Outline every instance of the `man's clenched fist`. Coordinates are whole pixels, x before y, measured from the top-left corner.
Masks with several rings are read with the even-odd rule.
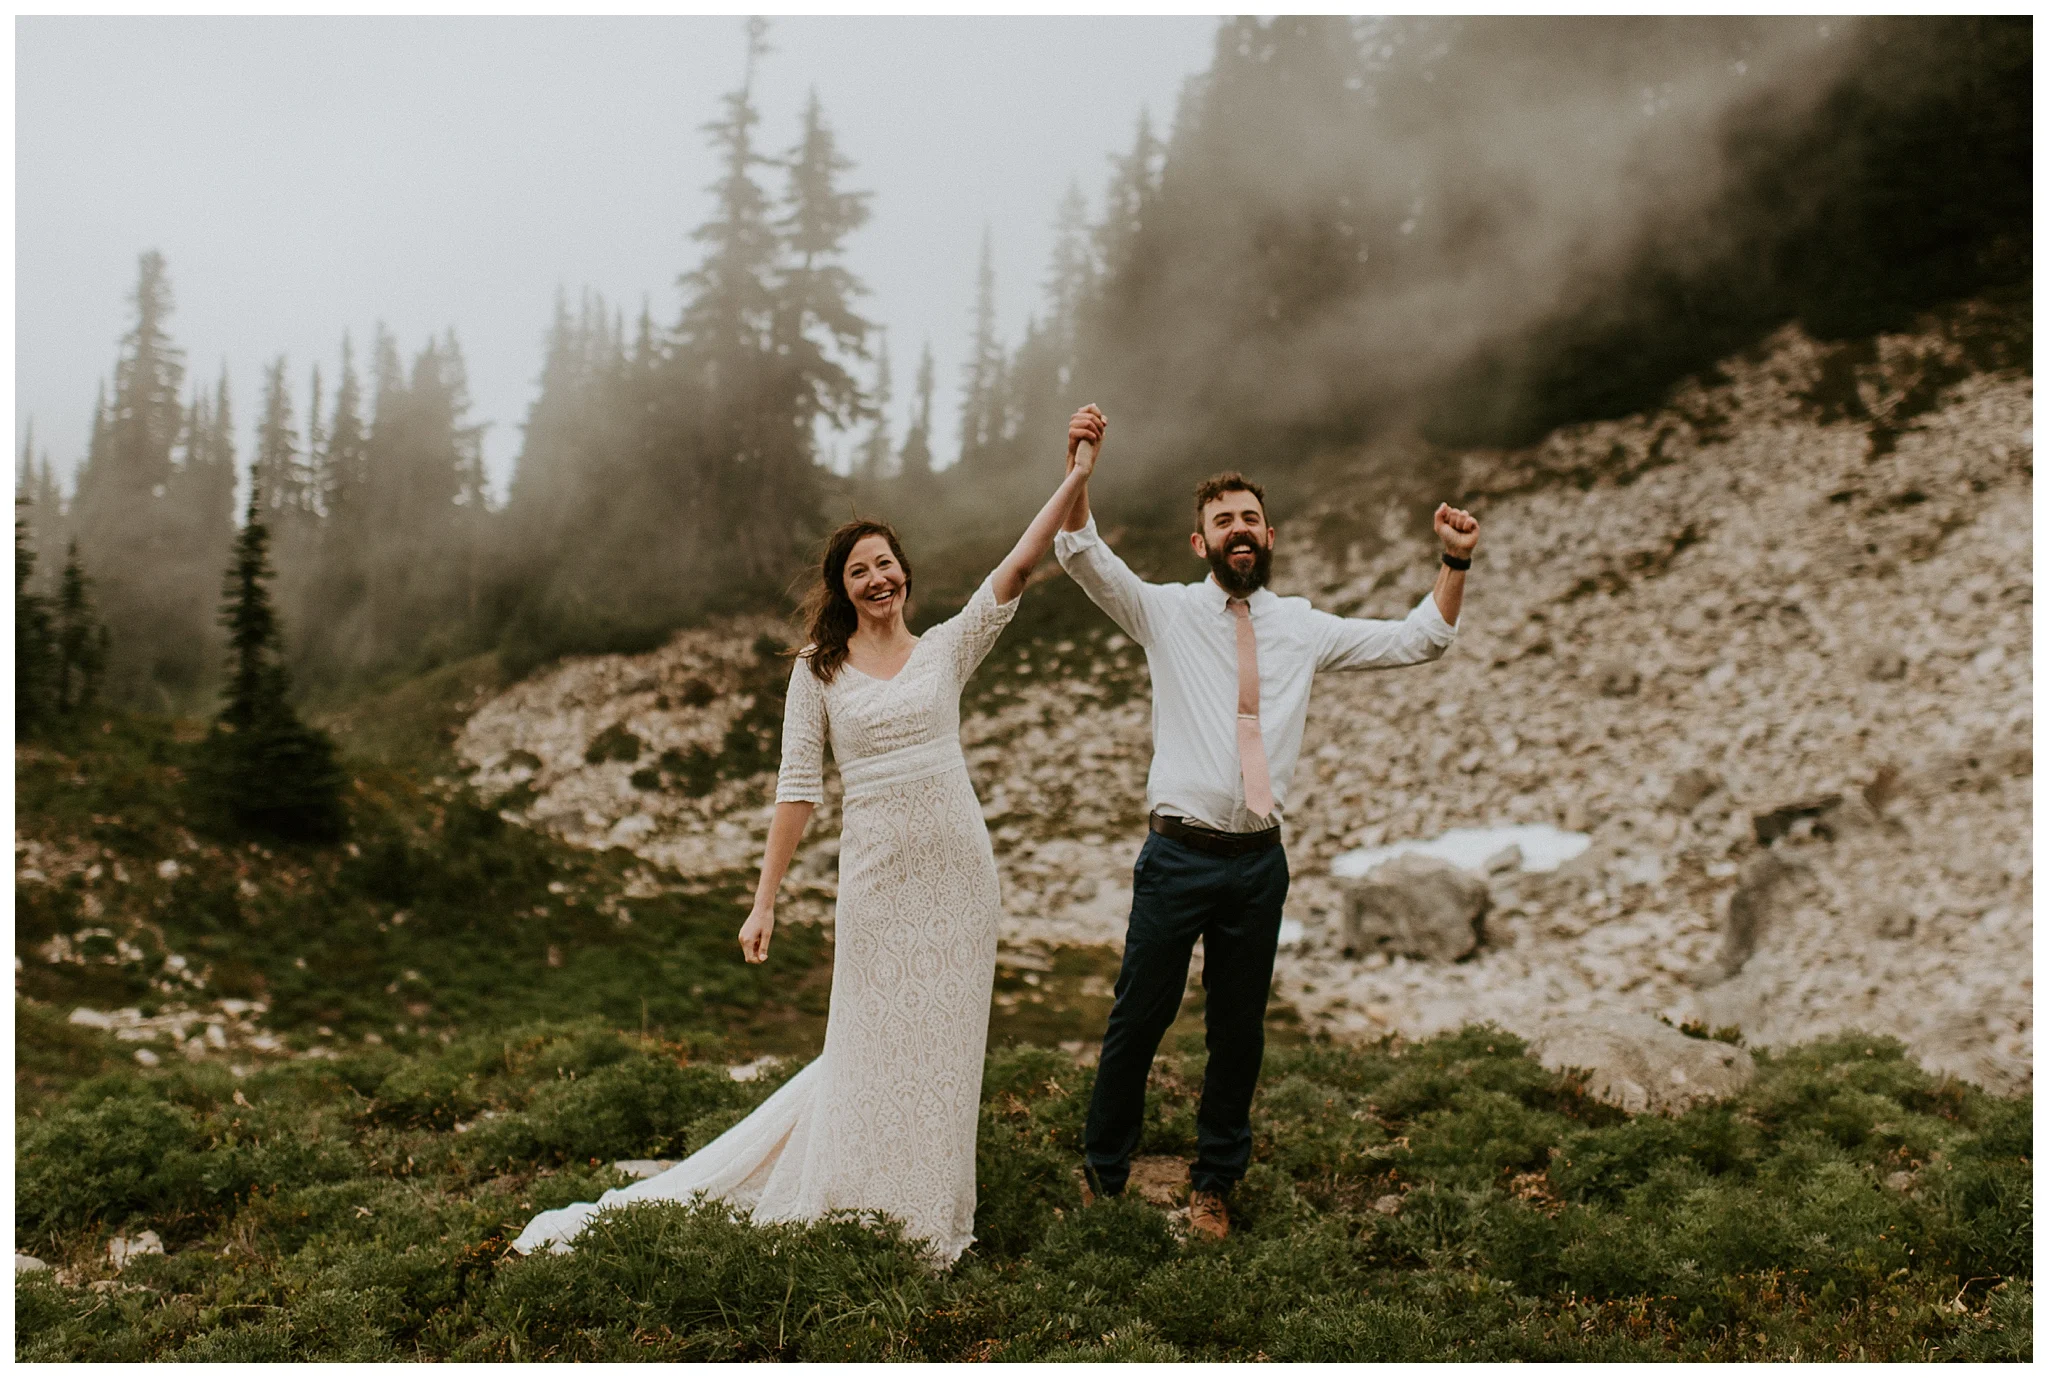
[[[1469,559],[1478,542],[1479,522],[1468,512],[1441,503],[1434,513],[1434,528],[1447,554],[1460,559]]]

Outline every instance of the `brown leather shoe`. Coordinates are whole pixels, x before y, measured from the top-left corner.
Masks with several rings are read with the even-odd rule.
[[[1222,1240],[1228,1236],[1230,1225],[1226,1199],[1218,1194],[1199,1190],[1191,1191],[1189,1199],[1189,1228],[1193,1235],[1214,1240]]]

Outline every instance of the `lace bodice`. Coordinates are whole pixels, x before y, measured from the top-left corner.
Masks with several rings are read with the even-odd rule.
[[[959,697],[962,686],[982,660],[1019,606],[1016,598],[1005,604],[996,602],[991,580],[985,580],[957,615],[927,630],[896,677],[880,681],[844,663],[830,685],[821,683],[807,661],[799,656],[792,671],[785,707],[783,750],[776,801],[823,802],[823,749],[828,733],[835,760],[842,764],[935,741],[957,741],[960,729]]]

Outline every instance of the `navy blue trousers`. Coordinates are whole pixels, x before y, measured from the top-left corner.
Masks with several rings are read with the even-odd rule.
[[[1249,1110],[1263,1058],[1264,1020],[1289,874],[1282,846],[1238,857],[1217,857],[1153,832],[1149,834],[1134,868],[1133,902],[1114,1006],[1106,1030],[1084,1134],[1085,1157],[1098,1191],[1112,1195],[1123,1190],[1142,1133],[1146,1085],[1158,1045],[1180,1009],[1195,940],[1203,941],[1208,1061],[1197,1118],[1198,1155],[1190,1176],[1194,1189],[1224,1194],[1246,1173],[1250,1159]]]

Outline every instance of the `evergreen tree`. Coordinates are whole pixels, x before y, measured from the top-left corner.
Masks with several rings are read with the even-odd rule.
[[[31,528],[36,549],[41,550],[55,549],[57,545],[69,539],[70,527],[48,454],[46,449],[40,455],[36,465],[34,482],[31,490]]]
[[[90,707],[96,700],[108,650],[108,631],[96,616],[90,593],[91,582],[84,573],[75,539],[69,546],[57,606],[54,637],[56,652],[56,706],[60,713],[70,713]]]
[[[912,421],[899,457],[898,472],[901,477],[915,485],[931,477],[933,470],[933,456],[929,442],[935,380],[933,359],[930,343],[925,341],[915,382],[916,404]]]
[[[133,294],[134,324],[122,338],[112,391],[96,406],[92,441],[77,481],[73,526],[85,559],[100,572],[100,599],[113,634],[108,686],[120,699],[161,711],[195,700],[202,687],[193,679],[200,666],[189,651],[205,624],[204,603],[192,603],[193,590],[165,573],[181,567],[187,554],[185,525],[176,519],[174,448],[185,429],[186,413],[181,399],[184,359],[166,332],[173,296],[161,253],[143,253]]]
[[[329,469],[331,455],[321,416],[322,384],[318,363],[311,368],[305,459],[305,470],[307,482],[306,499],[308,510],[318,517],[326,516],[329,510],[324,498],[333,485]]]
[[[870,323],[855,312],[851,301],[865,291],[842,262],[844,238],[868,219],[867,194],[841,190],[840,177],[852,164],[841,155],[814,91],[803,113],[799,139],[783,160],[789,171],[783,214],[777,223],[781,267],[775,277],[776,319],[771,394],[762,400],[781,423],[762,437],[761,491],[752,507],[756,575],[765,581],[784,577],[803,533],[815,522],[819,501],[819,423],[843,431],[863,416],[880,417],[843,360],[866,358]]]
[[[286,374],[286,359],[280,355],[266,371],[261,418],[258,424],[257,447],[253,462],[252,489],[265,495],[267,519],[278,529],[296,534],[305,519],[313,514],[315,501],[310,473],[301,454]]]
[[[254,488],[227,577],[221,620],[229,635],[228,690],[224,706],[204,747],[202,777],[218,802],[238,826],[291,840],[331,841],[341,837],[347,823],[340,796],[345,782],[331,738],[301,722],[289,702],[290,677],[281,657],[282,634],[266,587],[272,576],[262,490]]]
[[[16,496],[15,549],[16,605],[15,618],[15,734],[18,740],[45,731],[55,716],[55,643],[47,600],[31,588],[37,556],[29,541],[28,503],[25,495]]]
[[[1094,267],[1085,199],[1078,185],[1071,183],[1056,213],[1054,245],[1046,293],[1049,314],[1045,331],[1048,346],[1056,363],[1058,386],[1063,387],[1073,378],[1079,320],[1093,286]]]
[[[797,385],[797,424],[805,429],[820,415],[844,426],[861,410],[857,382],[831,356],[835,350],[863,357],[870,324],[852,310],[851,301],[864,290],[840,261],[845,237],[868,220],[867,194],[841,191],[837,179],[853,165],[840,155],[814,90],[805,108],[799,141],[786,157],[789,175],[785,214],[778,224],[785,267],[776,281],[776,350]]]
[[[1158,191],[1159,172],[1165,149],[1152,130],[1148,111],[1141,108],[1131,153],[1113,159],[1113,173],[1107,189],[1103,219],[1094,232],[1095,255],[1102,278],[1113,283],[1126,283],[1141,266],[1138,244]]]
[[[880,334],[876,358],[875,380],[870,395],[873,416],[868,433],[857,454],[854,471],[859,478],[870,481],[888,477],[892,452],[887,410],[892,398],[892,383],[886,330]]]
[[[38,461],[34,453],[33,422],[26,427],[16,480],[17,513],[20,517],[24,506],[28,546],[34,552],[54,550],[66,541],[61,501],[50,468],[47,452]],[[32,586],[37,593],[53,593],[48,572],[44,571],[33,579]]]
[[[345,542],[360,538],[366,474],[366,430],[362,415],[361,388],[354,369],[351,340],[345,332],[342,344],[341,367],[332,417],[325,434],[326,456],[323,471],[325,481],[321,494],[322,507],[330,519],[330,530]]]
[[[992,232],[985,227],[978,269],[973,332],[963,378],[960,462],[972,466],[1003,437],[1002,410],[1004,353],[996,332],[995,287]]]
[[[721,176],[713,185],[714,215],[691,236],[707,248],[702,263],[679,279],[688,299],[676,336],[696,380],[715,398],[745,386],[747,369],[769,348],[775,308],[773,276],[779,246],[769,213],[769,199],[754,176],[769,160],[754,148],[754,131],[761,118],[750,97],[755,64],[766,52],[766,22],[756,17],[747,22],[747,62],[741,87],[724,97],[725,114],[704,126],[723,164]]]

